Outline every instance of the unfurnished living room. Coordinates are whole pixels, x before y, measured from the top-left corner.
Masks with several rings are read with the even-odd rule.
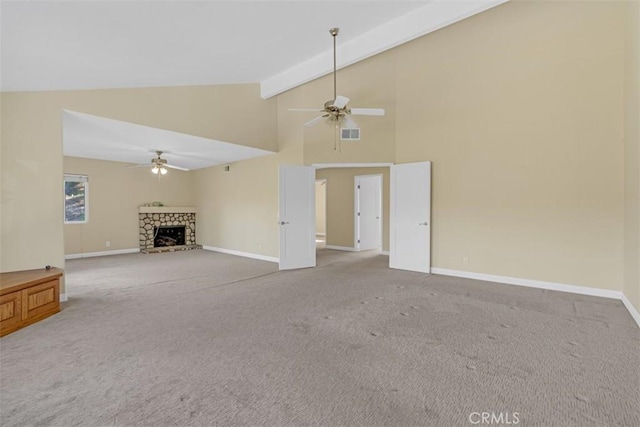
[[[566,1],[500,0],[365,1],[0,1],[0,223],[0,424],[4,426],[207,426],[211,425],[326,426],[640,426],[640,1]]]

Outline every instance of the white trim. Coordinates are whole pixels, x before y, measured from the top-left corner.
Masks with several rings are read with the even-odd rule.
[[[65,260],[84,258],[115,255],[123,254],[136,253],[140,252],[140,248],[132,248],[130,249],[126,249],[106,251],[71,254],[65,254]]]
[[[244,257],[266,261],[270,262],[279,263],[279,258],[263,255],[233,250],[223,248],[208,246],[203,245],[202,249],[206,250],[238,256]]]
[[[326,238],[326,233],[316,233],[316,236],[325,236]]]
[[[336,246],[330,245],[325,245],[326,250],[327,249],[345,251],[355,252],[359,251],[355,248],[351,247]]]
[[[640,327],[640,314],[638,311],[628,299],[624,293],[621,293],[621,300],[622,302],[629,312],[631,316],[639,327]]]
[[[558,283],[510,277],[446,269],[433,267],[430,272],[435,274],[473,279],[504,284],[543,289],[606,298],[620,300],[629,312],[636,324],[640,327],[640,315],[622,291],[611,290]]]
[[[384,167],[389,167],[395,164],[393,163],[315,163],[310,165],[316,169],[339,168],[363,168]]]
[[[347,41],[338,40],[337,53],[337,68],[340,69],[407,42],[504,3],[509,0],[477,0],[466,2],[443,0],[434,0],[423,6]],[[278,74],[265,79],[260,82],[261,96],[263,100],[333,72],[333,48],[324,52],[290,68]]]
[[[620,299],[621,292],[618,291],[587,287],[565,284],[535,280],[518,278],[463,271],[452,270],[434,267],[430,269],[433,274],[452,276],[513,285],[537,288],[578,294],[615,299]]]
[[[380,254],[383,255],[389,256],[389,251],[387,251],[382,250],[381,249]]]
[[[354,176],[354,198],[353,196],[354,204],[354,213],[353,211],[354,219],[354,224],[353,231],[354,229],[353,244],[354,248],[358,251],[360,250],[359,237],[360,228],[359,227],[359,219],[358,215],[359,207],[359,176]]]
[[[67,295],[66,293],[61,293],[59,296],[59,301],[62,302],[66,302],[68,300]]]

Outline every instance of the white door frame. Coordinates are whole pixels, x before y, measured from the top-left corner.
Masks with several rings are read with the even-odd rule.
[[[359,210],[359,179],[375,177],[379,178],[379,202],[378,206],[379,228],[378,232],[379,238],[379,245],[378,250],[382,250],[383,238],[383,194],[383,173],[359,175],[354,176],[354,248],[356,251],[360,251],[360,223],[358,214]]]
[[[315,182],[316,184],[319,182],[324,182],[325,190],[324,189],[325,194],[324,207],[325,212],[324,213],[324,231],[325,229],[324,237],[326,242],[327,234],[327,202],[327,192],[328,180],[325,178],[315,178]],[[316,207],[316,218],[315,218],[317,221],[317,204]],[[318,233],[316,228],[316,237]],[[317,191],[317,186],[316,189]]]

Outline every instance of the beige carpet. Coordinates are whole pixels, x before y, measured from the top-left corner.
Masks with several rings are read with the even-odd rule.
[[[145,255],[137,254],[75,260],[67,262],[68,301],[60,314],[0,339],[0,425],[104,426],[273,425],[379,425],[470,426],[485,411],[501,417],[504,426],[516,417],[523,426],[640,426],[640,331],[619,301],[438,276],[390,270],[385,256],[320,250],[318,268],[278,273],[276,264],[201,251]]]

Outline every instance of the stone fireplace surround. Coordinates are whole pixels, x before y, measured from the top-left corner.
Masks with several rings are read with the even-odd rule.
[[[185,247],[163,247],[164,249],[171,248],[178,248],[185,249],[196,248],[196,237],[195,232],[196,228],[196,208],[192,207],[139,207],[139,243],[141,252],[148,252],[154,249],[154,228],[160,226],[172,226],[185,225]]]

